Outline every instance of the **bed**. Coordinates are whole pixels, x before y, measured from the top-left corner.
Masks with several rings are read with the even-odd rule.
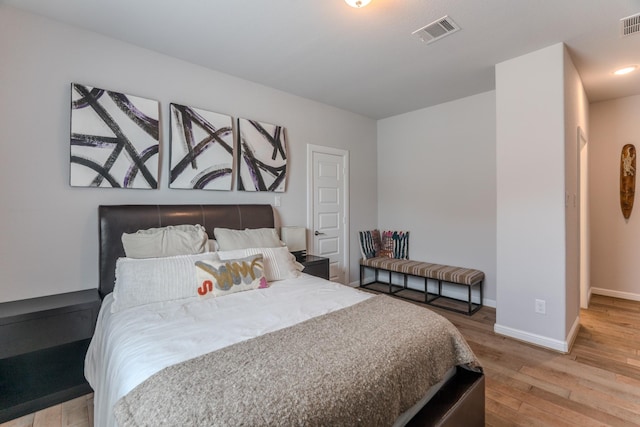
[[[94,422],[95,426],[182,425],[447,425],[484,426],[484,378],[477,360],[457,330],[448,321],[423,307],[381,295],[375,295],[305,274],[271,282],[269,287],[212,298],[193,297],[158,301],[113,312],[117,260],[125,256],[121,240],[123,233],[170,225],[201,224],[212,238],[214,228],[243,229],[274,228],[274,209],[269,205],[125,205],[99,207],[100,272],[99,293],[104,299],[85,364],[85,374],[94,391]]]

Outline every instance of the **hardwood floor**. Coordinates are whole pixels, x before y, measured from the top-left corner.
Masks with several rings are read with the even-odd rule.
[[[486,374],[486,426],[640,426],[640,302],[636,302],[593,295],[589,310],[582,310],[580,331],[570,353],[564,355],[494,334],[495,310],[484,308],[472,317],[442,313],[459,328],[482,363]]]
[[[581,328],[570,354],[564,355],[493,334],[496,310],[484,307],[472,317],[438,309],[433,309],[449,319],[459,328],[482,363],[486,374],[486,426],[640,426],[640,302],[629,301],[593,295],[589,309],[581,311]],[[84,427],[93,425],[92,415],[93,395],[88,395],[0,425],[0,427],[52,427],[65,426]]]
[[[0,424],[0,427],[86,427],[93,426],[93,393],[62,403],[2,424]]]

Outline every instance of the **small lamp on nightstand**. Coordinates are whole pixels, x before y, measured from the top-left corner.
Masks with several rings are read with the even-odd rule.
[[[295,254],[297,262],[306,259],[306,227],[290,226],[285,227],[281,227],[281,239],[286,245],[291,253]]]

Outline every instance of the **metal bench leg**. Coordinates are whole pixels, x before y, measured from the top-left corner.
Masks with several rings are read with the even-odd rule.
[[[425,298],[425,303],[428,303],[428,278],[426,277],[424,278],[425,286],[424,292]]]

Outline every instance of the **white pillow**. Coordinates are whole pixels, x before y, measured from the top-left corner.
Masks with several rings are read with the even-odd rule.
[[[276,230],[272,228],[265,228],[238,230],[223,228],[214,228],[214,233],[219,249],[224,251],[231,250],[249,248],[276,247],[281,247],[285,245],[280,240]]]
[[[170,256],[194,254],[207,252],[208,246],[208,237],[205,228],[199,224],[195,225],[187,225],[189,224],[139,230],[134,233],[124,233],[121,237],[126,256],[130,258],[153,258]]]
[[[215,261],[219,259],[215,253],[207,253],[188,255],[182,255],[171,257],[138,259],[128,258],[118,258],[116,265],[116,278],[113,293],[114,300],[110,310],[114,313],[132,307],[156,302],[187,298],[197,296],[198,285],[195,272],[195,261]]]
[[[279,247],[277,248],[250,248],[227,251],[218,251],[217,253],[221,260],[225,260],[246,257],[252,255],[259,254],[263,255],[265,271],[265,277],[269,282],[291,278],[299,277],[301,272],[305,267],[296,261],[294,255],[290,253],[286,247]]]

